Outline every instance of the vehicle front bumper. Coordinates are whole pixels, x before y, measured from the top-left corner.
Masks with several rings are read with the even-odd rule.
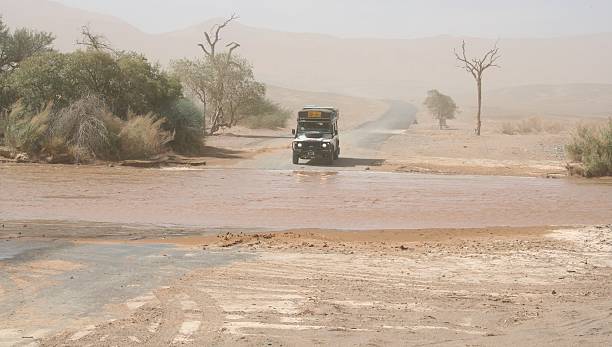
[[[332,156],[333,154],[333,149],[301,149],[297,148],[292,151],[295,155],[299,156],[300,159],[311,159],[328,158]]]

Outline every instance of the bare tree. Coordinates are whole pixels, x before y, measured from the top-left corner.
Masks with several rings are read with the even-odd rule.
[[[92,32],[88,24],[81,28],[81,33],[82,39],[76,41],[77,45],[81,45],[93,50],[98,51],[109,51],[115,53],[115,51],[110,44],[105,36],[98,34]]]
[[[203,102],[205,106],[205,114],[208,113],[208,104],[211,104],[214,109],[210,118],[210,134],[214,133],[225,124],[224,115],[224,109],[227,91],[232,68],[236,67],[240,68],[241,66],[232,60],[232,53],[241,46],[236,42],[231,42],[226,45],[227,51],[222,54],[217,54],[217,46],[221,39],[221,32],[233,21],[240,18],[234,13],[230,18],[226,19],[223,23],[214,25],[209,32],[204,32],[205,42],[197,44],[203,51],[213,72],[213,78],[212,83],[214,87],[212,91],[200,98]]]
[[[220,35],[221,31],[229,25],[233,21],[239,19],[239,18],[235,13],[223,23],[221,24],[216,24],[211,28],[210,32],[206,32],[204,33],[206,41],[205,45],[202,43],[198,44],[204,52],[209,58],[214,58],[216,54],[216,46],[220,40]],[[233,42],[227,45],[229,47],[231,44],[230,52],[240,46],[239,44]]]
[[[482,58],[468,58],[466,52],[466,45],[465,41],[462,41],[461,52],[454,51],[456,58],[463,65],[459,66],[471,74],[475,80],[477,85],[478,100],[477,123],[475,131],[476,135],[480,136],[482,123],[481,121],[482,105],[482,81],[484,72],[491,67],[500,67],[496,63],[500,57],[499,50],[497,46],[497,41],[493,48],[486,52]]]

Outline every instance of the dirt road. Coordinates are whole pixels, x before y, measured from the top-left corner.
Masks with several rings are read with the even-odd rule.
[[[370,166],[379,166],[384,162],[378,150],[388,138],[410,127],[414,122],[417,109],[409,103],[398,101],[390,101],[388,109],[382,114],[369,117],[362,117],[366,122],[348,129],[341,129],[341,158],[331,166],[334,170],[348,170],[363,169]],[[276,138],[253,138],[257,142],[257,146],[268,150],[252,158],[234,163],[233,167],[238,168],[264,169],[271,170],[292,170],[298,168],[305,170],[320,170],[317,162],[308,162],[303,165],[298,166],[291,164],[291,152],[290,147],[291,137],[285,136],[280,136]],[[340,117],[342,118],[352,116],[347,114]]]
[[[41,338],[64,331],[68,327],[79,330],[128,314],[139,307],[163,285],[172,283],[195,269],[202,269],[209,266],[221,266],[244,257],[231,252],[199,252],[177,249],[169,245],[158,244],[142,245],[108,244],[77,244],[65,239],[53,241],[49,239],[8,239],[3,236],[0,245],[0,346],[27,344]],[[66,341],[76,341],[80,333],[76,331]],[[44,226],[39,226],[39,230],[44,230]]]
[[[145,231],[132,228],[128,235],[91,236],[94,225],[45,223],[36,225],[36,230],[46,231],[52,237],[29,239],[27,230],[18,237],[0,241],[0,295],[0,345],[89,346],[179,345],[260,346],[358,345],[362,346],[415,345],[540,345],[545,346],[608,345],[612,336],[612,270],[612,226],[564,229],[544,228],[502,228],[359,232],[307,231],[179,237],[164,233],[166,240],[148,239]],[[23,226],[10,224],[4,228],[13,234]],[[54,239],[63,230],[69,237]]]

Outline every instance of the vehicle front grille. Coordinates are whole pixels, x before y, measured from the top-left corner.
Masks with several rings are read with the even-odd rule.
[[[316,150],[321,148],[321,143],[319,142],[303,142],[303,149],[308,150]]]

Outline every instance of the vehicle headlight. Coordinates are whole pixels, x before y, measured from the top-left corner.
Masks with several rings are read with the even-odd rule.
[[[327,143],[323,143],[322,146],[322,148],[326,149],[329,145]]]
[[[302,143],[298,143],[295,145],[299,148],[302,148],[303,146],[303,144]]]

